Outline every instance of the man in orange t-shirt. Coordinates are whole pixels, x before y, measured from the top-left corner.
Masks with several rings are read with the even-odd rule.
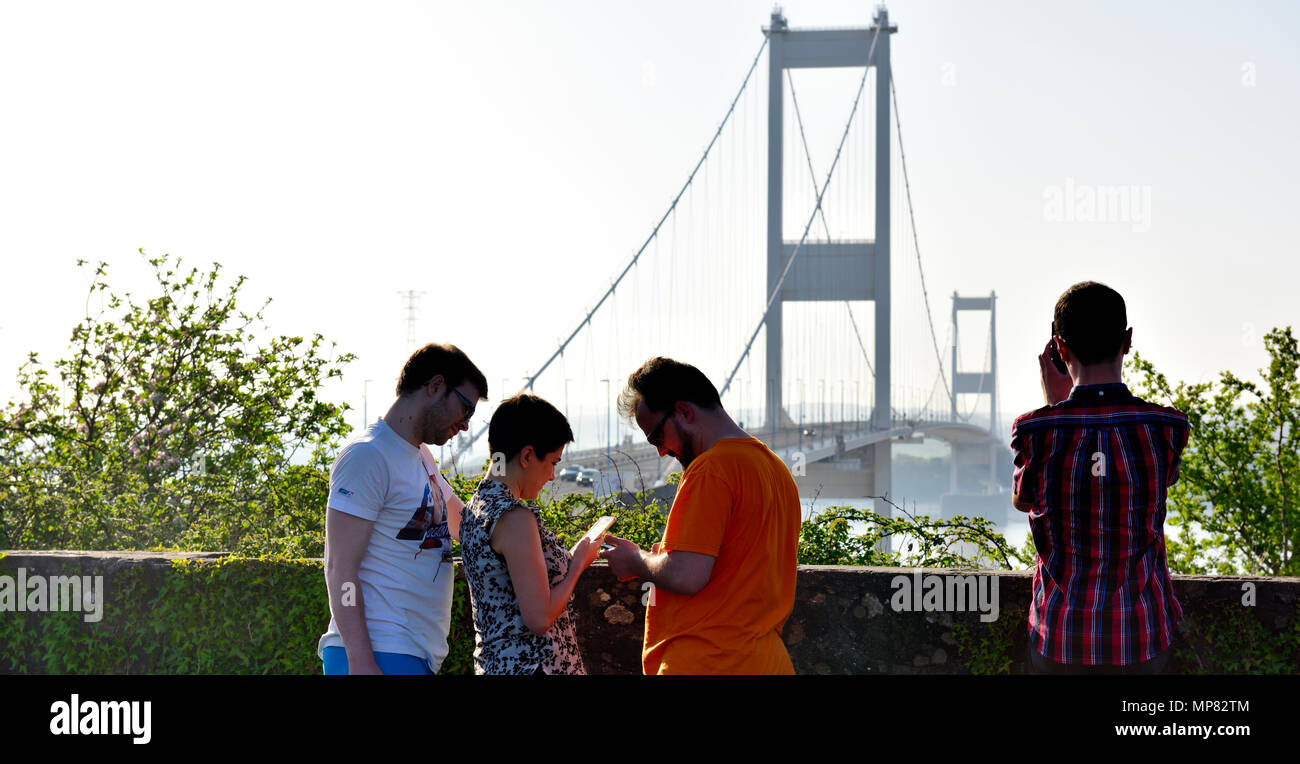
[[[762,443],[739,428],[722,407],[716,388],[697,368],[665,358],[653,358],[631,375],[619,400],[620,414],[634,418],[661,455],[673,455],[685,468],[662,540],[649,554],[630,541],[608,535],[612,549],[602,554],[618,577],[637,577],[654,583],[651,606],[647,609],[643,661],[645,674],[792,674],[794,668],[779,634],[793,607],[800,511],[797,489],[784,463]]]

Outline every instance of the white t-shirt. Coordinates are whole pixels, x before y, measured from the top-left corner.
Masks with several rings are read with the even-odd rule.
[[[366,551],[361,560],[358,576],[372,651],[407,654],[425,658],[431,670],[437,672],[447,653],[454,577],[447,523],[448,509],[458,514],[463,506],[440,473],[433,455],[424,447],[417,448],[398,435],[380,419],[363,434],[347,444],[336,459],[330,475],[328,508],[374,522]],[[318,642],[318,656],[327,647],[344,645],[332,612],[329,626]]]

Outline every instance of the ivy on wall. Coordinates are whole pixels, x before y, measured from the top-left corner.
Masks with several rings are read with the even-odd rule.
[[[1174,653],[1183,674],[1300,674],[1300,617],[1292,617],[1288,628],[1278,631],[1267,629],[1251,608],[1223,604],[1207,608],[1181,623]]]
[[[82,612],[0,613],[0,673],[103,674],[136,673],[179,674],[320,674],[321,667],[314,648],[330,617],[321,560],[228,557],[214,560],[176,560],[169,567],[127,566],[106,577],[103,616],[98,623],[84,623]],[[1172,669],[1179,673],[1240,674],[1300,674],[1300,616],[1280,629],[1270,629],[1252,609],[1207,604],[1181,623]],[[1026,611],[1009,608],[991,625],[960,620],[952,625],[959,661],[972,674],[1013,674],[1024,659]],[[443,674],[473,674],[474,633],[467,584],[458,566],[456,574],[449,653],[442,666]],[[11,564],[0,563],[0,572],[12,576]]]
[[[1232,606],[1209,606],[1180,622],[1168,673],[1191,674],[1300,674],[1300,617],[1292,618],[1288,627],[1281,630],[1269,630],[1252,609]],[[1025,658],[1027,612],[1021,609],[1004,613],[997,621],[982,628],[966,622],[955,622],[953,632],[959,657],[973,675],[1010,674]]]
[[[166,570],[132,565],[106,576],[102,621],[85,624],[82,612],[4,613],[0,623],[0,673],[101,674],[138,673],[179,674],[319,674],[322,667],[314,649],[330,618],[321,561],[270,557],[254,558],[230,557],[213,560],[175,560]],[[443,673],[472,673],[473,627],[465,580],[457,571],[449,654],[442,668]]]

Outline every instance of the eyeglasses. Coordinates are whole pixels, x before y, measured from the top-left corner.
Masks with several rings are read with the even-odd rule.
[[[675,407],[669,409],[659,421],[655,427],[647,434],[647,439],[649,443],[657,448],[662,447],[663,439],[663,429],[667,421],[675,412]]]
[[[452,388],[452,391],[460,401],[465,411],[463,416],[466,421],[472,418],[476,408],[474,404],[462,394],[459,390]]]

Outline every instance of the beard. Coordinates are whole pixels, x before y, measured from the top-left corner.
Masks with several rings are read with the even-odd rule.
[[[449,426],[443,423],[434,404],[430,404],[423,410],[421,418],[422,432],[421,441],[429,445],[443,446],[450,438],[448,432]]]
[[[684,469],[689,468],[690,465],[698,455],[693,444],[684,440],[681,444],[681,452],[670,452],[679,462]]]

